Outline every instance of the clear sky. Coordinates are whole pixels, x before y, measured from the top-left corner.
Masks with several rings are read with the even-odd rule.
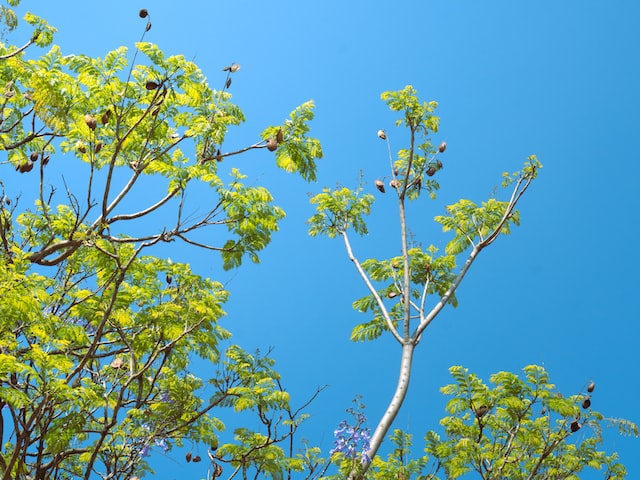
[[[353,344],[348,340],[351,329],[361,318],[351,308],[351,302],[366,293],[339,240],[307,237],[305,221],[313,212],[307,194],[340,183],[356,187],[361,170],[372,193],[374,180],[387,172],[386,146],[375,135],[379,128],[387,129],[393,150],[406,146],[403,132],[393,126],[394,116],[379,99],[380,92],[414,85],[423,100],[438,100],[442,127],[433,142],[447,141],[439,199],[410,209],[410,220],[422,243],[444,247],[448,239],[431,221],[446,205],[461,198],[486,199],[504,171],[516,171],[528,155],[536,154],[545,167],[521,203],[522,226],[484,251],[458,292],[460,307],[446,310],[430,328],[417,353],[409,397],[395,424],[415,434],[418,454],[424,432],[437,426],[445,401],[437,389],[450,381],[447,367],[460,364],[484,377],[499,370],[517,371],[529,363],[543,364],[564,394],[577,393],[591,378],[597,382],[592,407],[608,416],[639,421],[640,370],[637,256],[639,153],[640,1],[546,0],[534,2],[455,0],[392,1],[217,1],[113,0],[100,2],[23,0],[22,7],[42,16],[60,30],[55,39],[64,52],[101,56],[120,45],[133,46],[145,24],[136,14],[142,6],[150,11],[153,27],[146,37],[170,54],[182,54],[198,63],[213,86],[222,86],[225,77],[220,68],[234,61],[242,64],[230,90],[249,121],[228,136],[229,148],[254,143],[264,126],[280,123],[296,105],[313,98],[317,106],[311,134],[322,141],[325,157],[319,164],[319,181],[313,185],[274,169],[266,150],[237,160],[242,171],[269,187],[288,216],[258,265],[247,265],[235,272],[222,272],[215,257],[173,244],[171,258],[190,262],[199,273],[228,283],[231,296],[224,323],[234,334],[234,340],[246,348],[271,348],[296,405],[302,403],[320,385],[330,385],[309,409],[312,416],[303,434],[329,452],[333,432],[355,394],[362,394],[372,428],[386,406],[396,382],[398,348],[388,339],[368,344]],[[395,256],[399,250],[393,197],[378,195],[368,237],[353,242],[358,258]],[[606,448],[618,450],[631,478],[640,478],[640,440],[611,435]],[[200,472],[176,455],[157,478],[195,478]]]

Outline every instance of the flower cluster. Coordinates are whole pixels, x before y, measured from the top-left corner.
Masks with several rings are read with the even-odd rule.
[[[334,432],[335,441],[334,442],[334,447],[330,452],[331,455],[338,452],[342,453],[348,458],[355,459],[358,452],[361,452],[362,458],[369,463],[368,451],[370,446],[370,432],[369,428],[361,428],[360,425],[352,426],[348,425],[346,421],[342,421]]]

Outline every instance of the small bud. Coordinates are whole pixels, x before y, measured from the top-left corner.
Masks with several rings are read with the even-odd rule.
[[[590,394],[591,393],[594,391],[595,387],[595,382],[592,382],[588,385],[587,390]]]
[[[91,130],[95,130],[97,126],[97,123],[94,117],[90,114],[86,114],[84,117],[85,122],[87,125]]]
[[[139,10],[139,17],[142,18],[146,18],[148,16],[148,12],[147,9],[143,8]]]
[[[269,138],[266,145],[267,149],[272,152],[276,150],[278,145],[277,146],[277,142],[272,138]]]
[[[159,84],[154,81],[147,81],[145,85],[145,88],[148,90],[154,90],[158,88],[159,86]]]
[[[436,167],[432,166],[431,166],[427,169],[426,174],[429,176],[433,176],[436,172],[437,171]]]
[[[381,193],[385,193],[385,191],[384,182],[380,180],[375,180],[375,183],[376,187]]]
[[[381,130],[378,130],[377,134],[380,139],[385,140],[387,139],[386,133],[384,129],[379,129]]]
[[[443,141],[440,145],[438,149],[439,152],[442,153],[446,150],[446,142]]]
[[[584,409],[588,409],[591,405],[591,401],[589,396],[586,396],[582,402],[582,408]]]

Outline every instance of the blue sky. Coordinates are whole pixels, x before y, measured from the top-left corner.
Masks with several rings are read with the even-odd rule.
[[[234,61],[242,65],[230,89],[249,120],[228,136],[229,148],[253,143],[264,126],[281,122],[296,105],[313,98],[317,107],[311,133],[323,143],[325,157],[319,164],[319,181],[313,185],[274,169],[266,151],[237,160],[242,171],[269,187],[288,216],[258,265],[247,265],[235,272],[222,272],[215,257],[186,248],[172,251],[170,257],[191,263],[199,273],[227,282],[231,295],[225,322],[237,342],[249,349],[274,347],[273,354],[295,401],[302,403],[320,384],[330,386],[308,410],[312,415],[304,434],[328,452],[333,431],[355,394],[362,394],[373,427],[395,388],[398,351],[389,339],[370,344],[353,344],[348,340],[351,329],[360,318],[351,308],[351,302],[366,293],[339,240],[307,237],[305,221],[313,212],[307,194],[338,183],[356,187],[361,171],[372,193],[374,179],[386,173],[386,146],[375,135],[380,127],[388,130],[393,150],[404,147],[405,133],[393,126],[394,116],[379,99],[380,92],[414,85],[423,100],[438,100],[442,127],[433,142],[447,141],[438,200],[410,208],[410,221],[423,243],[444,247],[448,239],[431,220],[458,198],[486,199],[504,171],[516,171],[528,155],[536,154],[545,167],[521,203],[522,226],[484,251],[458,292],[460,307],[445,310],[428,332],[415,359],[413,383],[396,425],[415,434],[417,447],[424,432],[437,426],[445,400],[437,389],[450,381],[447,367],[460,364],[485,377],[498,370],[518,370],[530,363],[544,364],[563,393],[577,393],[591,378],[598,383],[592,406],[606,415],[640,422],[637,406],[640,393],[638,308],[636,300],[638,260],[633,243],[637,231],[640,136],[638,132],[640,4],[634,0],[612,2],[583,0],[525,2],[460,0],[315,2],[281,1],[173,2],[167,1],[51,2],[23,0],[22,7],[42,16],[59,29],[55,40],[65,52],[101,56],[120,45],[133,46],[144,26],[137,9],[147,7],[154,25],[146,37],[170,54],[182,54],[198,63],[214,87],[225,82],[222,67]],[[393,197],[378,195],[368,237],[353,241],[359,259],[396,255],[399,247]],[[640,476],[639,440],[612,436],[606,448],[618,450],[631,478]],[[178,478],[186,473],[182,464],[169,459],[163,478]]]

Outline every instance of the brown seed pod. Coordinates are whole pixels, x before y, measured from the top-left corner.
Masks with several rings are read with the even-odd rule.
[[[159,105],[158,107],[154,109],[151,113],[153,114],[151,115],[155,117],[159,114],[160,110],[161,107]]]
[[[571,422],[570,427],[571,432],[576,432],[581,428],[581,424],[579,423],[578,419],[576,419]]]
[[[107,110],[106,112],[102,114],[101,118],[101,122],[104,126],[105,125],[109,122],[109,120],[112,114],[111,110]]]
[[[212,477],[214,479],[218,477],[223,473],[223,469],[218,463],[214,463],[214,469]]]
[[[232,82],[232,79],[230,78],[229,77],[226,81],[225,85],[225,89],[226,87],[227,89],[231,86]]]
[[[386,137],[386,133],[384,129],[379,129],[377,133],[378,137],[383,140],[386,140],[387,136]]]
[[[5,196],[3,199],[4,202],[8,207],[11,203],[11,199],[9,197]]]
[[[87,125],[91,130],[95,130],[97,126],[97,123],[94,117],[90,114],[86,114],[84,117],[85,122]]]
[[[283,141],[283,134],[281,129],[279,128],[276,134],[276,142],[278,143],[282,143]]]
[[[431,166],[427,168],[426,174],[430,177],[434,175],[437,171],[436,167],[432,166]]]
[[[437,163],[437,165],[438,169],[442,169],[443,165],[441,161],[438,159],[436,163]]]
[[[49,155],[45,155],[42,160],[42,166],[46,166],[48,163],[50,159],[50,157]]]
[[[101,150],[103,146],[103,142],[101,141],[97,141],[94,148],[95,153],[99,153]]]
[[[167,284],[171,284],[172,282],[172,275],[167,273],[165,278],[167,283]]]
[[[86,147],[83,142],[79,140],[80,141],[76,142],[76,148],[80,153],[85,154],[86,152]]]
[[[24,173],[29,172],[33,169],[34,163],[30,160],[29,160],[25,163],[23,163],[17,166],[16,168],[20,173]]]
[[[124,366],[124,362],[121,357],[117,357],[111,362],[110,366],[115,369],[119,369],[123,367]]]
[[[272,138],[269,138],[266,145],[267,149],[272,152],[276,150],[278,145],[277,146],[277,142]]]
[[[387,297],[391,299],[396,297],[398,294],[398,293],[394,291],[390,291],[387,295]]]
[[[187,452],[185,456],[186,461],[189,462],[190,462],[192,458],[192,454],[191,452]]]
[[[583,399],[582,404],[582,408],[584,409],[588,409],[591,405],[591,401],[589,396],[587,396]]]
[[[150,30],[152,25],[151,22],[148,22],[146,26],[145,31],[149,31]]]
[[[196,463],[201,461],[201,457],[198,455],[197,455],[193,457],[192,461]]]
[[[158,88],[159,86],[159,84],[154,81],[147,81],[145,85],[145,88],[148,90],[154,90]]]
[[[489,410],[487,406],[485,405],[481,405],[483,406],[478,407],[475,412],[476,417],[479,418],[483,417],[488,411]]]
[[[218,148],[216,152],[216,156],[214,158],[219,162],[223,160],[223,155],[222,157],[221,152],[219,148]]]
[[[438,149],[439,152],[442,153],[446,150],[446,146],[447,146],[446,142],[443,141],[440,145]]]
[[[141,8],[139,12],[139,17],[142,18],[146,18],[148,15],[148,10],[144,8]]]
[[[594,391],[596,384],[595,386],[595,382],[592,382],[588,385],[587,390],[590,394],[591,393]]]
[[[378,179],[376,180],[375,181],[375,185],[376,187],[381,193],[385,193],[385,189],[384,182]]]
[[[240,65],[234,62],[234,63],[223,68],[223,71],[228,71],[232,73],[234,73],[238,71],[241,67]]]
[[[389,185],[393,188],[397,190],[400,186],[400,182],[396,179],[392,179],[389,183]]]
[[[30,155],[30,159],[32,162],[36,162],[38,160],[39,154],[38,152],[32,152]]]

